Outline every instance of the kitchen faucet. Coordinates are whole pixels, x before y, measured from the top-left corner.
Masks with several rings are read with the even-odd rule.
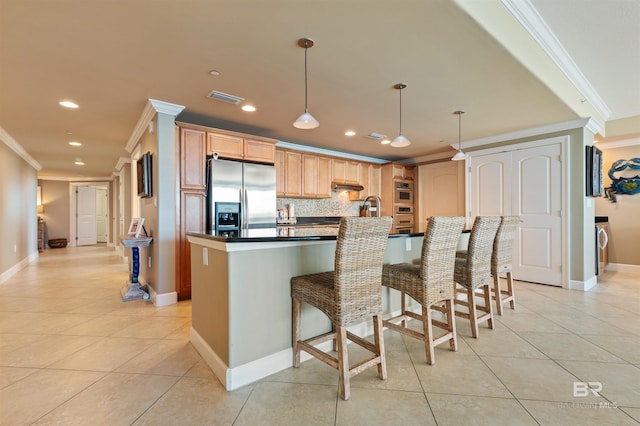
[[[368,201],[370,205],[372,208],[371,200],[375,201],[375,207],[376,207],[374,216],[376,217],[380,217],[381,203],[380,197],[377,195],[368,195],[363,202],[363,204],[360,209],[361,209],[361,211],[365,210],[366,212],[366,204]]]

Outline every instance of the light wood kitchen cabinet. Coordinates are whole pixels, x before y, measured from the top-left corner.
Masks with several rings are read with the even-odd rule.
[[[332,181],[343,183],[358,184],[360,183],[360,175],[361,163],[356,161],[339,159],[334,158],[332,161]]]
[[[177,283],[176,289],[178,300],[191,299],[191,274],[190,245],[185,234],[190,231],[197,232],[205,232],[206,198],[203,191],[181,191],[180,203],[180,235],[177,242],[178,246],[176,267]]]
[[[331,198],[331,180],[332,176],[331,167],[331,159],[326,157],[319,156],[311,154],[302,154],[302,198]]]
[[[398,163],[391,163],[393,177],[394,179],[413,180],[414,176],[413,169],[414,171],[414,166]]]
[[[364,187],[362,191],[358,192],[354,191],[350,191],[350,200],[354,201],[359,200],[363,200],[370,195],[376,195],[381,196],[381,166],[376,164],[361,163],[359,183]]]
[[[251,138],[246,138],[239,135],[207,132],[207,153],[210,155],[217,152],[220,158],[235,159],[273,164],[275,160],[275,140]]]
[[[276,150],[275,155],[276,179],[276,196],[291,197],[295,198],[302,196],[302,153],[285,150]]]
[[[180,127],[180,188],[192,190],[204,190],[205,184],[205,160],[206,138],[206,131],[194,129]]]

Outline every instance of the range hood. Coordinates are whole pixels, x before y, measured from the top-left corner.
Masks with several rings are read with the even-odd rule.
[[[338,182],[334,181],[331,185],[333,191],[361,191],[365,188],[361,185],[356,183],[350,183]]]

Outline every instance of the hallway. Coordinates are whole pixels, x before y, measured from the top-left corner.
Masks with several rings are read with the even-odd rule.
[[[127,266],[112,249],[98,246],[45,250],[37,259],[0,286],[0,424],[13,426],[34,424],[93,425],[260,425],[461,424],[639,424],[640,413],[640,274],[608,272],[600,276],[598,287],[587,293],[516,282],[518,308],[497,318],[495,330],[481,326],[479,339],[471,339],[469,326],[458,318],[459,351],[454,353],[441,346],[436,351],[436,365],[426,366],[422,344],[387,330],[385,334],[389,379],[379,382],[373,369],[352,379],[352,398],[346,402],[337,398],[337,372],[316,360],[306,362],[298,369],[288,369],[239,390],[227,393],[189,342],[191,301],[159,308],[143,300],[121,302],[119,291],[127,279]],[[600,395],[575,396],[575,382],[601,383]]]

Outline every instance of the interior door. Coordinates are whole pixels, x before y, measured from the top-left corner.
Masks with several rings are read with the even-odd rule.
[[[97,244],[96,203],[96,194],[95,187],[85,186],[78,186],[76,190],[76,225],[77,229],[76,234],[77,242],[77,246]]]
[[[562,221],[561,202],[562,198],[561,183],[561,144],[512,151],[512,184],[513,192],[511,214],[521,216],[521,224],[514,240],[514,246],[518,251],[518,262],[514,262],[514,276],[521,280],[560,286],[562,282],[561,266],[562,262]]]
[[[96,188],[96,239],[98,243],[107,243],[107,208],[108,204],[107,199],[107,190],[104,188]]]
[[[561,144],[553,144],[544,146],[472,157],[470,177],[470,218],[480,215],[519,215],[521,219],[520,227],[514,238],[513,275],[515,279],[538,283],[562,286],[561,266],[562,262],[561,163],[560,159]]]

